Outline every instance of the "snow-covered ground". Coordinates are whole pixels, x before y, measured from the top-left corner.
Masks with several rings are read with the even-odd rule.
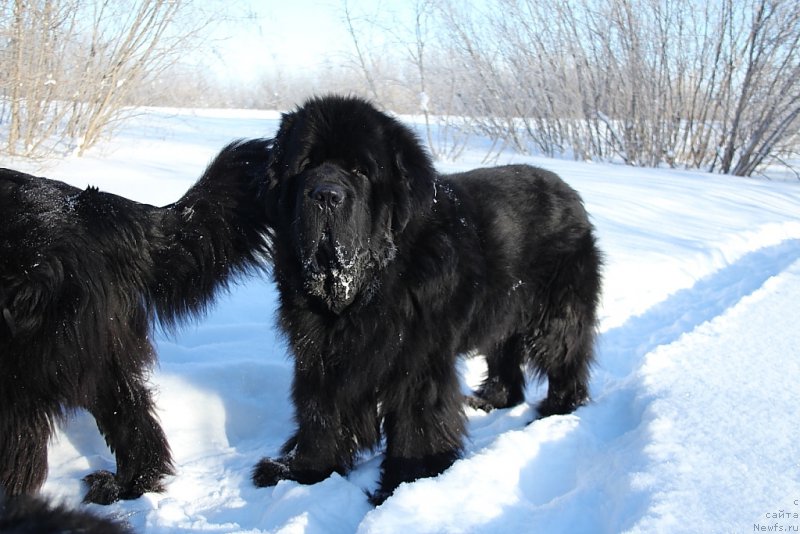
[[[171,336],[159,335],[160,366],[153,374],[161,418],[176,458],[179,474],[168,481],[167,492],[92,510],[126,520],[141,533],[238,532],[377,533],[400,532],[540,532],[555,533],[800,531],[800,349],[800,184],[502,154],[497,163],[528,162],[556,171],[583,195],[606,254],[598,360],[592,383],[593,403],[570,415],[537,420],[528,405],[486,414],[468,409],[470,438],[464,458],[441,476],[401,486],[380,508],[371,508],[363,491],[375,489],[381,454],[365,455],[347,478],[336,475],[311,487],[285,481],[270,489],[255,489],[248,476],[258,458],[275,454],[292,429],[292,408],[288,396],[292,371],[286,348],[274,326],[275,291],[268,279],[246,279],[221,298],[209,316]],[[0,164],[61,179],[78,186],[93,185],[141,201],[162,205],[178,198],[220,148],[234,138],[273,135],[279,115],[267,112],[150,110],[85,157],[51,160],[45,169],[28,160],[5,160]],[[88,414],[78,414],[57,436],[49,451],[50,473],[43,492],[78,507],[84,491],[79,479],[94,469],[114,469],[114,461]],[[456,163],[438,164],[443,172],[478,167],[486,149],[477,140]],[[479,358],[462,362],[465,386],[479,382],[483,365]],[[543,385],[529,386],[529,403],[544,396]]]

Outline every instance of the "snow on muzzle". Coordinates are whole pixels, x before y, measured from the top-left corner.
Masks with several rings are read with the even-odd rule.
[[[323,183],[319,187],[311,188],[311,193],[306,195],[301,217],[300,246],[305,291],[310,295],[319,298],[332,312],[339,313],[352,303],[358,293],[366,267],[368,256],[368,249],[362,235],[368,242],[368,229],[360,227],[358,217],[354,217],[353,204],[342,189]]]

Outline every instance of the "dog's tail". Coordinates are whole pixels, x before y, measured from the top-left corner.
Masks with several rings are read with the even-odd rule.
[[[175,203],[166,207],[161,223],[165,246],[156,248],[154,262],[156,267],[155,286],[151,292],[159,319],[163,326],[170,328],[190,316],[203,313],[212,302],[218,289],[227,287],[236,275],[266,269],[271,242],[262,193],[265,184],[272,143],[269,139],[238,140],[225,147],[209,165],[200,179]]]

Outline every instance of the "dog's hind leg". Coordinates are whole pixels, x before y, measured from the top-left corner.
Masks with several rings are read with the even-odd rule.
[[[138,370],[123,369],[111,363],[114,368],[108,375],[114,377],[114,382],[101,384],[97,396],[88,408],[96,420],[98,427],[116,458],[117,472],[98,471],[83,478],[89,487],[84,501],[107,505],[119,499],[134,499],[146,492],[163,492],[162,478],[166,475],[174,474],[169,446],[164,433],[154,414],[154,404],[144,379]],[[148,351],[152,350],[145,340]]]
[[[524,401],[525,376],[522,367],[525,356],[525,345],[521,335],[514,335],[501,343],[486,355],[487,367],[487,373],[486,377],[474,396],[468,397],[468,404],[474,408],[488,411],[495,409],[512,407]]]
[[[51,418],[39,407],[27,407],[16,401],[16,403],[0,403],[0,491],[10,496],[34,493],[43,485],[47,474],[47,448],[52,429]]]
[[[487,354],[488,373],[486,378],[474,397],[468,399],[470,405],[478,409],[506,408],[524,401],[525,371],[526,365],[535,375],[548,378],[548,396],[537,406],[540,417],[570,413],[589,400],[588,383],[593,360],[596,331],[596,311],[600,289],[600,256],[590,235],[586,235],[579,252],[565,258],[558,264],[548,285],[532,295],[532,308],[537,310],[527,324],[522,334],[513,335]]]
[[[600,258],[590,235],[584,241],[585,250],[564,262],[558,273],[559,279],[555,285],[562,290],[549,295],[549,306],[537,329],[538,336],[533,340],[531,363],[536,372],[548,377],[548,395],[538,406],[539,415],[545,417],[550,415],[570,413],[589,400],[589,377],[594,358],[594,348],[596,333],[596,311],[600,289]]]
[[[570,413],[580,406],[585,404],[589,401],[588,384],[592,354],[593,335],[586,332],[585,328],[562,319],[553,321],[549,330],[541,339],[545,346],[538,350],[533,358],[533,365],[538,373],[546,375],[548,380],[548,396],[536,407],[540,417]]]

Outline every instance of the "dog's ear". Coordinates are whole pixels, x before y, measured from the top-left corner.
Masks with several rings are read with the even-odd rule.
[[[392,136],[392,147],[394,152],[397,175],[400,178],[395,185],[395,192],[393,220],[393,230],[397,232],[402,231],[414,216],[428,211],[434,201],[436,174],[431,158],[416,136],[405,126],[396,123]]]

